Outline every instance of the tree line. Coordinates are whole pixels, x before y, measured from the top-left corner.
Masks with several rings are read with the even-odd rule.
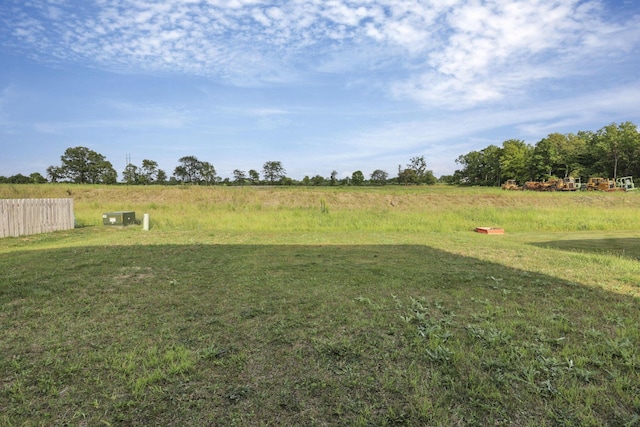
[[[498,186],[508,179],[514,179],[521,184],[527,181],[542,181],[553,177],[562,178],[570,176],[585,179],[594,176],[610,177],[629,176],[640,177],[640,134],[635,123],[625,122],[619,124],[613,123],[595,131],[580,131],[574,134],[552,133],[531,146],[520,139],[510,139],[503,142],[501,146],[491,144],[482,150],[472,151],[457,158],[456,163],[461,167],[452,174],[436,179],[423,156],[412,157],[406,166],[399,165],[397,175],[393,176],[381,169],[377,169],[367,176],[360,170],[353,172],[351,176],[340,178],[335,170],[327,177],[320,175],[306,176],[300,181],[288,177],[281,161],[266,161],[260,171],[253,169],[247,171],[235,169],[231,177],[223,178],[218,175],[213,164],[193,156],[182,157],[170,177],[154,160],[144,159],[140,165],[129,163],[122,173],[122,183],[130,185],[177,184],[218,185],[299,185],[314,186],[403,184],[408,185],[444,183],[463,185]],[[118,174],[106,157],[85,147],[69,147],[62,156],[60,165],[47,167],[47,178],[36,172],[27,176],[20,174],[9,177],[0,176],[0,183],[30,183],[67,182],[85,184],[118,184]]]
[[[514,179],[521,184],[527,181],[543,181],[553,177],[559,178],[572,177],[585,179],[596,176],[611,178],[626,176],[640,177],[640,134],[635,124],[627,121],[619,124],[613,123],[595,131],[580,131],[574,134],[551,133],[533,145],[526,144],[523,140],[510,139],[503,142],[501,147],[494,145],[459,156],[455,162],[462,167],[444,179],[452,184],[496,186],[509,179]]]
[[[181,184],[204,185],[300,185],[313,186],[406,184],[404,185],[433,184],[437,181],[432,171],[428,169],[424,156],[412,157],[406,167],[398,166],[398,176],[391,179],[386,171],[379,169],[374,170],[367,179],[362,171],[354,171],[350,177],[338,178],[338,172],[334,170],[328,178],[318,175],[312,177],[306,176],[300,181],[287,177],[286,171],[281,161],[266,161],[260,172],[254,169],[246,171],[235,169],[231,178],[222,178],[218,175],[214,166],[209,162],[200,160],[195,156],[185,156],[180,158],[170,178],[165,171],[159,168],[157,162],[149,159],[144,159],[140,165],[128,163],[122,173],[122,183],[129,185],[162,185]],[[118,174],[112,165],[103,155],[84,146],[67,148],[61,158],[61,164],[49,166],[47,170],[47,179],[37,172],[27,176],[20,174],[8,178],[0,176],[0,183],[24,184],[29,183],[65,182],[83,184],[118,184]]]

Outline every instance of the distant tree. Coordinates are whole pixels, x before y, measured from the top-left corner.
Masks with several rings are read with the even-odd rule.
[[[138,167],[133,164],[129,163],[125,168],[123,172],[123,182],[129,185],[139,184],[139,180]]]
[[[15,184],[27,184],[32,183],[32,182],[31,178],[19,173],[17,174],[6,178],[6,182],[8,183]]]
[[[372,184],[379,185],[386,185],[388,177],[388,174],[385,170],[375,169],[370,176],[370,180]]]
[[[595,133],[593,140],[593,151],[595,152],[596,164],[597,169],[601,170],[605,175],[614,177],[628,175],[638,171],[638,156],[640,153],[640,135],[637,130],[636,125],[630,122],[625,122],[618,125],[613,123],[602,128]]]
[[[419,183],[418,179],[418,175],[414,169],[408,168],[403,169],[399,166],[398,181],[399,183],[407,185],[413,184],[417,184]]]
[[[201,162],[194,156],[185,156],[179,159],[179,164],[174,170],[174,175],[177,179],[179,181],[183,183],[198,184],[200,181]]]
[[[200,167],[200,177],[199,182],[203,183],[206,185],[213,185],[217,183],[219,179],[217,176],[216,171],[214,167],[211,163],[204,161],[206,162],[201,162]]]
[[[67,179],[72,182],[77,183],[84,184],[88,183],[92,184],[101,183],[111,184],[117,182],[117,173],[110,162],[101,154],[87,148],[79,146],[66,149],[61,159],[62,163],[60,167],[51,166],[46,170],[54,182],[60,179]]]
[[[31,183],[40,184],[47,183],[47,179],[38,172],[33,172],[35,173],[30,174],[29,178]]]
[[[335,186],[337,183],[337,178],[338,172],[335,170],[333,170],[330,176],[330,184],[331,186]]]
[[[49,166],[46,171],[47,171],[47,176],[49,177],[49,181],[53,183],[57,183],[58,182],[64,178],[63,173],[61,167],[53,166]]]
[[[506,140],[501,148],[491,145],[480,151],[473,151],[458,157],[455,161],[463,167],[455,171],[453,176],[457,183],[476,185],[498,185],[500,180],[515,179],[520,183],[529,180],[545,180],[551,177],[566,177],[570,176],[584,178],[595,176],[614,177],[632,175],[640,175],[640,135],[635,124],[628,122],[618,124],[612,123],[595,132],[589,131],[579,131],[575,134],[551,133],[531,147],[520,140]]]
[[[166,174],[163,170],[158,168],[158,163],[155,161],[147,159],[142,160],[142,166],[139,170],[139,183],[146,185],[162,182],[166,180]],[[158,178],[163,178],[162,180]]]
[[[234,182],[237,185],[244,185],[247,181],[246,175],[244,171],[237,169],[233,170]]]
[[[272,185],[277,182],[282,180],[286,175],[286,171],[282,165],[281,161],[266,161],[263,166],[263,175],[265,179],[268,183]]]
[[[500,158],[501,180],[503,182],[509,179],[514,179],[521,184],[529,179],[527,164],[532,152],[532,148],[523,141],[515,139],[511,139],[503,142],[502,149],[502,154]]]
[[[260,182],[260,177],[259,173],[255,170],[254,169],[250,169],[248,173],[249,173],[249,180],[252,186],[253,185],[258,185]]]
[[[584,162],[587,156],[587,146],[590,139],[583,134],[570,134],[572,133],[566,135],[565,144],[561,147],[560,156],[560,162],[564,171],[564,177],[572,176],[576,177],[580,177],[585,168],[584,166]]]
[[[351,183],[354,185],[359,186],[363,184],[365,180],[364,174],[359,170],[354,172],[353,171],[351,178]]]
[[[426,175],[427,171],[427,166],[426,161],[423,156],[416,156],[411,158],[410,157],[410,162],[407,166],[407,168],[414,170],[418,178],[421,179]]]
[[[502,148],[492,144],[482,150],[484,166],[483,173],[483,185],[494,186],[501,186],[501,174],[500,161],[502,154]]]
[[[454,161],[461,166],[461,169],[456,170],[454,174],[459,184],[470,185],[479,185],[481,181],[483,165],[482,160],[482,153],[478,151],[472,151],[468,153],[461,155]]]
[[[311,180],[309,176],[307,175],[305,175],[302,181],[302,185],[309,186],[311,184]]]
[[[563,144],[565,136],[559,133],[552,133],[538,142],[535,146],[532,153],[529,164],[529,169],[532,174],[532,179],[537,180],[546,180],[551,177],[559,175],[557,172],[561,163],[560,152],[560,148]]]
[[[326,180],[324,177],[318,174],[311,178],[310,181],[311,185],[316,186],[321,186],[325,184]]]
[[[117,173],[110,163],[109,164],[109,168],[107,168],[103,169],[101,173],[99,174],[98,179],[95,183],[112,184],[116,184],[117,182]]]
[[[416,156],[411,158],[410,157],[410,162],[404,170],[399,167],[398,181],[407,184],[435,184],[437,180],[432,171],[427,169],[427,164],[424,156]]]
[[[452,175],[443,175],[438,178],[438,182],[441,183],[445,184],[452,185],[456,183],[455,177]]]
[[[490,186],[494,186],[500,184],[500,162],[502,150],[493,144],[480,151],[474,151],[460,156],[456,159],[456,163],[460,164],[463,168],[461,170],[457,170],[454,174],[460,184]]]
[[[165,171],[161,169],[158,169],[158,172],[156,178],[156,183],[159,184],[165,184],[167,181],[167,176]]]

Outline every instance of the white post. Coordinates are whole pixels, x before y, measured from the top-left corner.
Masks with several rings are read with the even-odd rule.
[[[149,214],[147,213],[146,212],[143,216],[143,230],[145,231],[149,231]]]

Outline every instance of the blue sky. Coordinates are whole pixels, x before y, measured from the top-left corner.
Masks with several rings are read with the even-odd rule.
[[[610,123],[629,121],[640,124],[640,2],[633,0],[279,0],[3,0],[0,7],[0,175],[46,173],[47,166],[58,165],[66,147],[85,146],[106,156],[121,177],[127,158],[140,167],[143,159],[155,160],[170,176],[181,157],[191,155],[213,164],[221,177],[232,177],[233,169],[261,171],[265,161],[280,160],[291,178],[329,174],[335,169],[342,178],[359,169],[367,176],[377,168],[395,176],[399,164],[406,165],[412,156],[424,156],[436,176],[454,173],[457,156],[514,138],[533,144],[553,132],[595,131]]]

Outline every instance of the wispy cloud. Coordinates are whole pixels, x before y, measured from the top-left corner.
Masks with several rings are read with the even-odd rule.
[[[11,0],[1,7],[5,37],[18,40],[37,55],[59,60],[71,60],[119,71],[184,73],[212,76],[235,84],[244,85],[284,82],[318,70],[358,71],[359,67],[385,67],[403,71],[404,79],[385,81],[390,93],[426,104],[460,108],[499,100],[534,82],[554,77],[559,72],[571,72],[569,66],[558,68],[558,64],[577,61],[603,51],[605,38],[608,46],[619,45],[623,49],[638,45],[640,22],[637,17],[618,24],[605,23],[602,3],[596,0],[513,0],[491,1],[469,0],[363,0],[359,1],[331,0],[266,1],[260,0],[166,0],[161,2],[146,0],[97,0],[91,3],[73,1]],[[354,55],[366,61],[353,61]]]

